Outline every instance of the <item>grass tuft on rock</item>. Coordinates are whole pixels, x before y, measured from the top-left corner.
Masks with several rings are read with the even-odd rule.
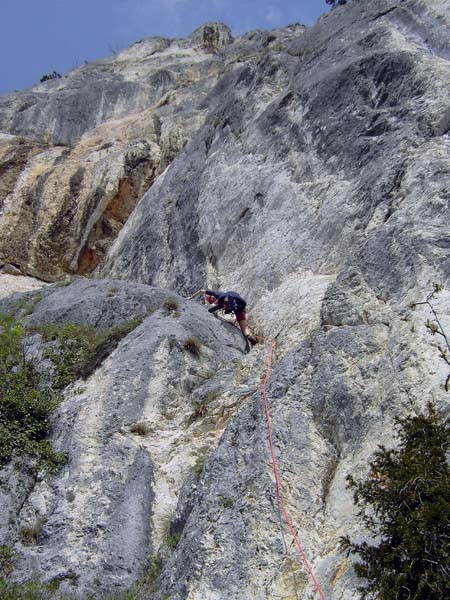
[[[118,326],[105,330],[97,330],[91,325],[68,324],[61,326],[52,324],[41,326],[33,326],[28,331],[40,334],[46,342],[56,342],[46,349],[45,357],[51,360],[55,368],[55,374],[53,380],[53,388],[61,390],[74,381],[80,378],[85,379],[101,365],[117,346],[121,339],[142,323],[140,319],[134,319]]]
[[[37,545],[39,541],[43,527],[47,520],[43,517],[38,519],[34,525],[23,527],[18,532],[20,542],[24,545],[27,546]]]
[[[131,425],[130,430],[131,433],[142,436],[143,437],[147,436],[149,434],[150,430],[149,426],[144,422],[140,421],[135,423]]]
[[[172,298],[166,298],[163,304],[163,308],[167,311],[170,312],[177,311],[179,307],[179,305],[176,299]]]
[[[194,336],[189,336],[191,337],[186,338],[184,342],[183,343],[183,348],[197,358],[201,355],[202,345],[202,344],[198,338]]]

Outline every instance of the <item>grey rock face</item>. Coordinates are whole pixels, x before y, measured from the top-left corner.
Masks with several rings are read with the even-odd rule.
[[[222,23],[208,23],[195,30],[190,37],[194,43],[199,45],[206,50],[210,52],[214,52],[232,43],[233,39],[230,28]]]
[[[27,91],[5,95],[0,98],[0,129],[4,131],[49,137],[53,141],[65,144],[72,144],[86,132],[111,119],[119,119],[133,113],[139,113],[155,104],[168,92],[180,84],[186,62],[191,62],[191,66],[200,61],[194,57],[194,53],[183,40],[171,40],[160,38],[147,38],[111,57],[81,66],[60,79],[47,81]],[[184,60],[176,60],[181,52]]]
[[[449,171],[450,24],[447,0],[362,0],[335,9],[309,30],[296,25],[272,32],[251,32],[232,42],[224,26],[204,26],[179,47],[203,46],[202,56],[226,65],[212,87],[200,87],[196,133],[156,179],[130,216],[98,272],[108,281],[79,281],[64,289],[47,286],[27,319],[29,323],[78,322],[107,327],[153,311],[116,349],[91,377],[68,388],[54,424],[54,443],[69,453],[69,464],[60,474],[29,489],[25,480],[17,495],[23,505],[14,524],[0,531],[22,554],[13,577],[61,578],[63,591],[74,590],[79,596],[124,590],[137,580],[155,554],[164,562],[155,591],[143,594],[156,600],[262,600],[268,598],[314,599],[314,587],[279,516],[261,392],[268,357],[265,343],[245,356],[240,331],[209,316],[204,307],[177,296],[204,287],[236,290],[248,299],[249,321],[259,333],[276,339],[277,349],[268,391],[276,456],[286,505],[327,600],[360,600],[353,564],[339,550],[340,535],[367,540],[346,486],[346,476],[363,477],[378,444],[394,444],[394,416],[421,411],[430,398],[444,415],[449,411],[443,384],[449,372],[424,324],[430,315],[425,305],[413,312],[408,305],[423,300],[437,281],[446,286],[434,302],[445,331],[450,331],[448,312],[450,268],[448,248]],[[17,529],[43,515],[47,520],[37,547],[22,547],[17,541]],[[199,358],[188,353],[184,342],[194,335],[202,344]],[[13,310],[17,297],[1,301],[0,310]],[[170,296],[179,304],[174,312],[162,306]],[[130,430],[140,422],[147,434],[139,438]],[[164,86],[171,76],[160,72],[155,80]],[[214,55],[205,49],[210,39],[216,44]],[[18,510],[14,496],[7,510]],[[79,586],[69,586],[74,573]]]
[[[116,241],[101,273],[189,291],[205,285],[237,290],[250,298],[250,320],[267,334],[279,335],[280,351],[285,354],[273,377],[271,392],[276,442],[289,509],[300,526],[308,553],[328,598],[359,598],[353,569],[337,547],[340,534],[365,535],[354,520],[351,498],[345,487],[346,474],[363,475],[377,443],[392,443],[394,415],[420,410],[431,396],[443,411],[447,405],[442,386],[446,376],[425,332],[426,311],[412,315],[407,306],[417,298],[423,299],[435,280],[448,284],[447,222],[450,150],[447,120],[450,68],[447,55],[449,32],[448,17],[439,3],[411,2],[359,2],[339,9],[281,49],[273,48],[224,77],[208,97],[210,112],[204,127],[141,202]],[[198,485],[180,498],[179,516],[185,524],[181,540],[161,577],[159,598],[196,599],[226,598],[314,597],[306,571],[286,558],[275,509],[265,494],[273,494],[259,393],[227,430],[216,452],[208,459]],[[440,300],[443,316],[446,299]]]
[[[205,436],[189,441],[189,436],[198,425],[188,417],[194,410],[192,394],[206,383],[219,387],[220,367],[242,355],[244,344],[240,331],[231,325],[221,324],[203,308],[162,290],[112,281],[95,282],[81,281],[61,290],[55,289],[39,303],[28,321],[34,324],[71,323],[91,324],[100,328],[110,326],[152,310],[151,315],[123,340],[99,370],[84,384],[77,384],[69,389],[55,419],[53,437],[56,447],[68,454],[68,465],[56,476],[39,479],[28,485],[15,519],[2,521],[2,544],[17,540],[17,532],[40,521],[44,523],[36,546],[14,545],[20,557],[16,565],[15,577],[24,578],[33,574],[61,581],[61,589],[84,597],[87,592],[126,589],[138,578],[164,534],[159,521],[152,525],[151,516],[162,518],[193,464],[198,453],[205,450],[211,443]],[[182,346],[193,334],[198,340],[200,354],[197,359]],[[168,311],[163,304],[167,297],[179,303],[179,311]],[[133,425],[139,422],[144,426],[143,438],[133,432]],[[2,511],[14,512],[14,507],[6,504]],[[167,423],[166,433],[160,426],[161,420]],[[6,470],[2,477],[11,477]],[[18,502],[21,497],[11,494]],[[107,292],[115,289],[114,296]]]
[[[230,28],[220,23],[210,23],[202,26],[185,39],[146,38],[112,56],[81,66],[58,79],[48,80],[23,92],[17,92],[0,97],[0,130],[4,132],[45,137],[50,141],[62,144],[73,144],[85,133],[112,119],[117,120],[135,113],[140,113],[157,104],[166,94],[196,83],[195,92],[190,99],[193,105],[214,83],[216,72],[224,61],[224,55],[218,52],[233,43]],[[239,50],[234,48],[230,54],[236,54]]]
[[[345,262],[356,264],[376,295],[384,299],[413,287],[430,262],[445,272],[446,253],[440,241],[448,180],[448,171],[443,166],[448,156],[448,136],[440,126],[448,110],[449,62],[416,40],[416,29],[432,29],[436,47],[444,47],[447,29],[444,20],[435,28],[431,9],[419,3],[358,3],[337,11],[280,50],[267,45],[267,52],[226,76],[209,95],[210,116],[202,130],[142,200],[116,242],[101,273],[186,290],[197,288],[206,278],[229,289],[238,283],[257,300],[282,287],[291,273],[337,274]],[[424,228],[435,233],[430,237],[422,234]],[[442,208],[428,206],[441,202]]]
[[[79,68],[59,79],[46,82],[28,91],[0,97],[0,129],[17,134],[0,133],[0,257],[3,262],[15,265],[23,272],[53,282],[68,273],[88,274],[102,263],[110,245],[142,196],[203,124],[208,110],[207,96],[221,76],[240,68],[240,62],[267,48],[268,44],[292,38],[299,28],[286,28],[271,35],[256,33],[233,42],[229,28],[221,24],[210,23],[200,28],[185,40],[145,39],[112,57]]]

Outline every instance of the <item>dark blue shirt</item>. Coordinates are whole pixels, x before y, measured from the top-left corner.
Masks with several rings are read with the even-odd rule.
[[[218,304],[216,310],[224,308],[226,312],[236,312],[243,311],[246,306],[246,302],[238,293],[231,291],[226,292],[222,292],[211,290],[205,290],[205,293],[214,297],[218,300]]]

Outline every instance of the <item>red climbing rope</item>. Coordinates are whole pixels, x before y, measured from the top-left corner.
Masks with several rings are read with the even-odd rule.
[[[273,353],[275,346],[275,341],[271,339],[257,336],[257,338],[270,343],[270,349],[266,373],[263,384],[263,395],[265,411],[266,415],[270,449],[272,458],[273,469],[275,477],[278,500],[287,525],[293,537],[299,552],[317,590],[322,600],[326,600],[300,542],[292,524],[283,499],[279,477],[277,464],[274,451],[271,423],[268,400],[267,399],[267,383],[270,376],[273,358]]]

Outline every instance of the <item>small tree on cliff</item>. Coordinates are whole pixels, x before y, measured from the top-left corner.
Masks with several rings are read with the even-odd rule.
[[[347,3],[347,0],[325,0],[327,4],[331,5],[333,7],[337,5],[343,5]]]
[[[436,413],[430,404],[427,414],[397,420],[399,447],[390,451],[380,446],[371,465],[371,472],[365,481],[358,483],[350,476],[349,487],[354,490],[354,501],[360,508],[359,513],[368,529],[378,541],[377,545],[352,543],[348,537],[342,538],[342,546],[350,553],[357,554],[362,561],[354,566],[358,577],[367,579],[367,586],[361,589],[364,598],[378,598],[382,600],[440,600],[450,597],[450,469],[445,455],[450,450],[450,429]]]

